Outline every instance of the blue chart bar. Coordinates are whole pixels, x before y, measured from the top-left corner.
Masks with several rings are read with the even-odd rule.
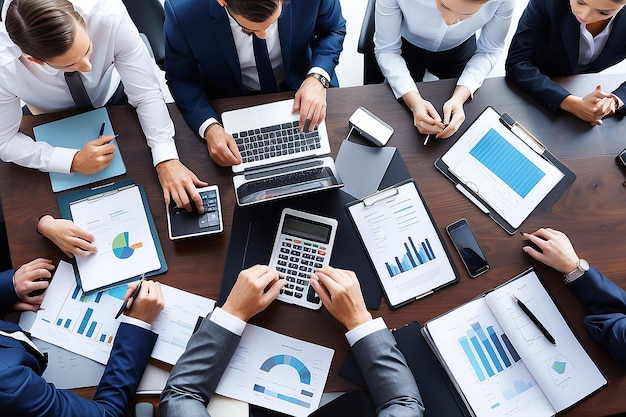
[[[487,337],[483,329],[478,322],[474,322],[471,326],[474,331],[475,331],[492,361],[497,371],[500,372],[504,369],[503,368],[497,355],[496,354],[492,344]]]
[[[504,334],[501,335],[503,341],[506,346],[508,351],[515,362],[517,362],[521,359],[514,348],[507,336]]]
[[[494,330],[493,326],[488,326],[487,329],[488,333],[500,356],[500,357],[504,363],[505,366],[507,367],[511,366],[511,362],[506,354],[504,349]]]
[[[99,341],[101,342],[105,342],[106,338],[106,335],[105,334],[101,334]]]
[[[58,320],[57,318],[56,324],[57,326],[61,326],[62,324],[62,320],[60,317]]]
[[[529,160],[518,150],[492,128],[485,135],[471,150],[470,153],[474,157],[503,181],[519,195],[523,198],[534,188],[546,174]]]
[[[71,297],[71,298],[75,300],[78,299],[78,296],[80,292],[80,288],[77,286],[76,286]]]
[[[91,316],[93,312],[93,309],[89,308],[87,308],[87,310],[80,325],[78,330],[78,334],[83,334]]]
[[[66,319],[65,325],[64,326],[66,329],[70,327],[71,321],[71,319]]]
[[[94,331],[97,325],[97,322],[93,321],[92,321],[90,326],[87,332],[86,336],[88,337],[92,337]]]
[[[416,245],[412,238],[408,236],[408,242],[404,242],[405,253],[400,256],[395,256],[393,262],[385,262],[385,265],[391,277],[408,271],[418,266],[433,260],[436,258],[428,239],[425,240]]]
[[[300,400],[291,396],[286,395],[275,392],[257,384],[255,384],[253,390],[264,394],[270,396],[301,406],[306,408],[310,408],[311,404]]]
[[[463,350],[475,372],[479,381],[484,381],[486,378],[491,377],[511,366],[521,359],[511,344],[508,338],[504,334],[498,335],[493,326],[487,326],[486,329],[478,322],[474,322],[466,332],[466,336],[462,336],[458,340]]]
[[[467,337],[464,336],[459,339],[459,341],[475,372],[478,378],[482,383],[486,378],[482,370],[479,365],[477,360],[473,352],[470,347]]]
[[[96,294],[95,303],[99,303],[99,302],[101,299],[103,292],[100,292]]]

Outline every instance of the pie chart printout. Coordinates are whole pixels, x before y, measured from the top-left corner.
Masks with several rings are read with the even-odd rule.
[[[142,247],[143,245],[140,241],[131,245],[129,239],[129,232],[122,232],[115,237],[112,243],[112,249],[115,256],[119,259],[126,259],[132,256],[135,250]]]

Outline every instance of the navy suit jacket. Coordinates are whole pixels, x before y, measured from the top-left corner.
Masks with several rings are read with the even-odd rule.
[[[579,51],[580,25],[573,14],[568,0],[530,0],[520,19],[517,30],[512,40],[505,66],[507,78],[538,100],[552,111],[558,110],[560,104],[570,93],[548,77],[587,73],[597,73],[626,59],[626,12],[623,8],[614,18],[613,27],[605,46],[599,56],[587,65],[577,68]],[[626,103],[626,81],[612,93]]]
[[[166,0],[165,5],[165,67],[169,88],[188,125],[197,132],[201,124],[211,117],[220,119],[210,104],[209,99],[244,96],[250,93],[243,87],[239,62],[226,11],[214,0]],[[345,21],[342,15],[339,0],[292,0],[283,3],[283,10],[278,22],[278,28],[285,75],[284,88],[296,91],[312,67],[321,67],[332,77],[331,84],[337,86],[334,70],[338,62],[345,35]]]
[[[82,398],[68,390],[57,389],[53,384],[49,384],[41,376],[42,371],[35,357],[27,351],[21,343],[10,337],[0,336],[0,414],[9,416],[68,417],[123,417],[130,400],[134,394],[144,371],[157,338],[155,333],[127,323],[122,323],[118,330],[107,366],[92,401]],[[12,284],[13,270],[0,273],[0,310],[9,310],[18,299]],[[21,329],[16,324],[0,320],[0,331],[11,332]]]
[[[569,285],[574,294],[580,300],[590,313],[584,320],[585,328],[592,339],[602,344],[619,364],[626,370],[626,292],[606,277],[593,266],[589,271]]]

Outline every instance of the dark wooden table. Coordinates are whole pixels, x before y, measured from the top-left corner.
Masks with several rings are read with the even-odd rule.
[[[465,107],[466,122],[452,139],[431,141],[426,147],[422,145],[423,137],[414,129],[410,112],[394,98],[387,85],[377,85],[329,90],[327,124],[334,157],[349,130],[348,119],[357,107],[364,106],[396,129],[388,145],[399,149],[412,176],[417,182],[440,230],[450,248],[451,244],[445,232],[445,226],[461,217],[468,219],[491,265],[491,270],[476,279],[470,279],[455,251],[450,251],[461,274],[461,281],[430,296],[396,310],[390,310],[384,302],[374,316],[382,315],[391,329],[415,320],[422,323],[498,285],[531,266],[536,267],[587,349],[609,380],[608,387],[561,415],[568,416],[603,416],[626,412],[626,375],[599,345],[591,341],[582,325],[585,311],[561,281],[560,274],[535,262],[521,251],[523,243],[520,235],[510,236],[454,189],[451,183],[433,167],[433,162],[447,150],[487,105],[501,112],[507,112],[543,141],[577,176],[577,180],[551,208],[540,208],[523,223],[522,230],[531,231],[547,226],[565,231],[573,241],[579,255],[598,267],[621,286],[626,288],[626,266],[623,261],[626,199],[625,173],[615,162],[615,155],[626,146],[626,123],[618,117],[609,118],[599,127],[592,127],[567,113],[551,114],[500,78],[489,79]],[[181,160],[201,178],[220,187],[225,231],[215,236],[175,242],[169,241],[162,192],[134,111],[128,106],[110,107],[109,113],[130,178],[146,186],[150,206],[170,270],[157,278],[164,283],[214,299],[218,298],[229,239],[235,202],[230,169],[216,166],[209,157],[204,143],[187,126],[175,106],[170,104],[170,112],[176,126],[176,139]],[[64,257],[58,248],[35,232],[36,219],[43,213],[59,214],[47,174],[2,162],[0,193],[7,229],[13,266],[18,266],[41,255],[57,261]],[[315,312],[277,302],[251,321],[275,331],[333,348],[336,352],[326,387],[329,392],[355,388],[336,373],[348,352],[343,329],[325,310]],[[623,80],[616,76],[577,76],[560,81],[577,94],[586,95],[600,80],[605,90],[613,89]],[[419,84],[421,93],[439,109],[455,88],[452,80]],[[213,105],[220,111],[286,98],[293,94],[282,93],[274,95],[218,100]],[[71,114],[59,113],[24,118],[21,130],[31,135],[33,126]],[[76,390],[80,395],[91,396],[94,389]]]

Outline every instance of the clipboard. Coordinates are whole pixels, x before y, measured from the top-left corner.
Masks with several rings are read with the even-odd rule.
[[[426,296],[446,286],[459,281],[459,274],[443,239],[414,179],[408,179],[364,198],[347,204],[346,207],[380,283],[389,307],[394,309]]]
[[[491,107],[487,107],[452,147],[434,163],[435,167],[454,183],[456,188],[484,213],[488,215],[509,234],[515,234],[523,221],[540,206],[551,207],[568,187],[576,180],[576,175],[550,152],[544,144],[506,113],[500,114]],[[524,170],[521,175],[510,170],[503,161],[516,162],[509,164]],[[470,171],[480,180],[475,182],[473,177],[464,178],[459,170]],[[557,182],[554,172],[561,174]],[[502,197],[493,197],[497,192],[501,193]],[[488,147],[493,153],[490,157],[487,151]],[[455,165],[449,164],[449,160],[455,160]]]
[[[114,132],[106,108],[99,108],[81,114],[46,123],[33,128],[35,139],[40,142],[46,142],[55,147],[59,147],[81,149],[85,143],[98,137],[102,123],[104,123],[103,135],[113,136]],[[82,186],[125,174],[126,170],[118,145],[114,139],[113,143],[116,147],[111,164],[106,168],[94,174],[49,172],[49,175],[53,192],[58,192]]]
[[[145,272],[146,277],[157,275],[166,272],[168,268],[152,215],[149,206],[145,190],[142,184],[137,184],[131,179],[126,179],[118,182],[115,182],[100,186],[78,190],[61,194],[57,196],[57,201],[62,218],[73,220],[70,206],[74,203],[114,194],[126,189],[137,187],[140,195],[153,242],[160,264],[160,268]],[[73,258],[72,263],[77,281],[84,293],[87,294],[138,280],[141,274],[139,274],[95,288],[91,288],[85,290],[79,271],[76,258]]]

